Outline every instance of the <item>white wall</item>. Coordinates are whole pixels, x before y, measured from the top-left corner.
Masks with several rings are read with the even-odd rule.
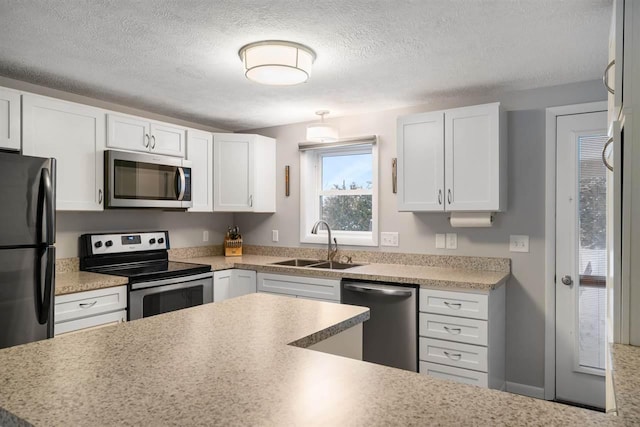
[[[545,288],[544,284],[545,140],[545,107],[606,100],[606,93],[599,80],[550,88],[508,93],[493,98],[455,99],[439,104],[332,119],[327,121],[339,128],[342,137],[377,134],[379,138],[380,173],[379,214],[380,231],[399,231],[399,248],[370,248],[378,250],[419,253],[508,257],[512,259],[512,276],[507,289],[507,381],[538,387],[544,386],[544,314]],[[509,201],[507,213],[497,215],[494,226],[489,229],[452,229],[448,223],[446,214],[416,214],[396,211],[396,197],[391,188],[391,158],[396,157],[396,119],[399,115],[489,102],[500,101],[509,112],[508,117]],[[277,139],[277,213],[271,215],[235,214],[235,220],[244,231],[244,241],[249,244],[291,246],[314,246],[299,243],[299,159],[297,144],[304,139],[306,123],[254,130],[255,132]],[[530,253],[510,253],[508,248],[509,234],[525,234],[530,236]],[[435,232],[456,232],[458,236],[458,250],[435,249]],[[291,197],[284,197],[284,165],[291,165]],[[275,229],[279,230],[279,243],[271,242],[271,231]]]

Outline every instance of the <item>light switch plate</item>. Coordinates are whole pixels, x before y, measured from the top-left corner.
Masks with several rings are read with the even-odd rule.
[[[272,230],[272,241],[274,242],[278,242],[279,238],[279,231],[277,230]]]
[[[446,248],[446,241],[445,234],[443,233],[437,233],[435,236],[435,247],[439,249],[443,249]]]
[[[529,253],[529,235],[510,235],[510,252],[522,252]]]
[[[202,236],[203,242],[208,242],[209,240],[209,234],[208,230],[204,230],[203,233],[203,238]]]
[[[457,249],[457,233],[446,233],[446,248],[449,249]]]
[[[399,241],[398,232],[381,232],[381,246],[385,246],[396,247],[399,245]]]

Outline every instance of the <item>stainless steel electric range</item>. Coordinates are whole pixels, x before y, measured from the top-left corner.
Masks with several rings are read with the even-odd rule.
[[[168,230],[156,232],[137,232],[94,234],[85,234],[80,237],[80,269],[86,271],[128,277],[128,321],[213,302],[213,281],[210,265],[168,261],[169,237]]]

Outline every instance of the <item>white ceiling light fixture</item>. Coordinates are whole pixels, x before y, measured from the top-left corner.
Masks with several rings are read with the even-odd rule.
[[[328,110],[319,110],[315,114],[321,116],[321,121],[316,123],[311,124],[307,126],[306,134],[306,138],[308,141],[321,142],[334,142],[338,140],[339,136],[337,129],[329,125],[324,122],[324,116],[330,113]]]
[[[245,75],[248,79],[262,84],[282,86],[299,84],[307,81],[311,73],[312,65],[316,58],[315,52],[307,46],[294,42],[275,40],[268,40],[251,43],[244,46],[238,52],[245,68]]]

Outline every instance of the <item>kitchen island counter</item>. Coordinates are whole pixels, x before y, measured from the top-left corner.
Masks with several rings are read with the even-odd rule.
[[[361,323],[369,317],[366,308],[260,294],[252,294],[218,303],[205,305],[130,322],[119,325],[0,350],[0,424],[69,425],[436,425],[619,425],[619,418],[541,400],[437,379],[410,372],[287,345],[302,340],[308,345]]]

